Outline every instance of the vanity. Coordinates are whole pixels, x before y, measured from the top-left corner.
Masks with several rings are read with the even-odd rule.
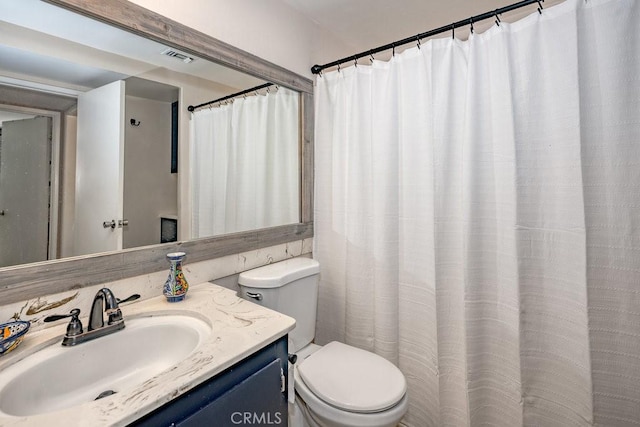
[[[67,348],[60,346],[67,322],[29,334],[17,349],[0,359],[0,426],[156,426],[160,425],[191,426],[230,426],[242,424],[265,425],[287,425],[287,334],[295,325],[294,319],[239,298],[234,291],[209,283],[192,286],[186,299],[179,303],[168,303],[163,296],[120,306],[128,326],[108,336]],[[17,398],[7,398],[2,386],[13,365],[47,352],[57,352],[56,356],[34,363],[35,369],[42,363],[47,364],[55,357],[63,358],[69,355],[68,364],[42,372],[33,389],[44,393],[45,404],[37,401],[39,393],[26,391],[23,399],[34,399],[33,404],[23,403]],[[122,376],[133,376],[157,363],[165,363],[163,369],[131,381],[118,379],[112,387],[105,383],[77,401],[71,388],[65,388],[65,369],[72,382],[95,374],[76,375],[85,365],[106,377],[111,370],[123,369]],[[92,357],[90,345],[108,339],[121,340],[115,351],[127,352],[126,339],[132,339],[130,346],[136,350],[111,368],[107,365],[118,355],[113,355],[101,363],[84,360]],[[187,355],[171,362],[155,360],[157,355],[170,352],[171,346],[191,345]],[[186,343],[174,334],[181,334],[181,323],[187,330],[193,326],[196,343]],[[62,396],[46,396],[49,387],[59,389]],[[104,387],[111,390],[95,401],[93,395]],[[90,384],[77,387],[79,395],[96,382],[89,379]],[[146,335],[152,337],[149,343],[141,343]],[[28,389],[28,377],[21,377]],[[84,353],[72,355],[64,351]],[[18,390],[22,385],[19,381],[16,385]]]
[[[236,297],[235,291],[208,283],[266,264],[311,253],[313,227],[313,81],[130,2],[123,0],[27,0],[10,4],[13,8],[26,4],[46,10],[8,21],[9,7],[3,9],[3,43],[13,43],[7,48],[26,51],[30,55],[59,55],[62,63],[72,62],[76,68],[60,75],[71,76],[77,71],[105,71],[105,81],[96,84],[62,83],[51,77],[40,76],[49,83],[43,87],[25,71],[0,72],[5,81],[0,87],[1,103],[22,113],[48,116],[53,137],[43,164],[51,165],[41,201],[42,210],[41,256],[0,262],[0,320],[17,319],[32,321],[31,330],[17,349],[0,358],[0,378],[18,364],[37,355],[43,359],[20,374],[19,386],[11,390],[27,390],[0,404],[0,426],[247,425],[286,425],[287,334],[294,326],[295,320]],[[200,104],[266,82],[298,92],[297,164],[292,179],[298,189],[295,219],[283,223],[215,233],[197,232],[191,228],[193,213],[189,130],[192,114],[186,106]],[[98,210],[99,216],[90,221],[90,233],[76,232],[79,192],[86,186],[89,195],[106,193],[80,180],[78,132],[69,132],[83,120],[79,98],[88,92],[126,80],[126,87],[117,94],[128,115],[116,114],[120,149],[127,150],[128,133],[138,141],[161,141],[171,159],[161,171],[172,179],[171,204],[137,222],[122,203],[110,203],[117,211]],[[68,359],[60,344],[68,322],[41,325],[46,316],[69,313],[72,308],[81,308],[84,325],[94,293],[106,286],[122,299],[139,292],[141,300],[120,306],[127,326],[122,330],[73,347],[81,352],[103,342],[106,347],[88,358]],[[185,301],[171,305],[160,295],[167,271],[166,253],[187,252],[186,274],[192,286]],[[34,252],[15,250],[36,222],[12,225],[20,196],[0,197],[1,229],[18,233],[18,237],[3,237],[9,255]],[[138,199],[158,192],[147,187],[128,193],[120,161],[113,180],[101,179],[110,189],[117,189],[116,199]],[[102,45],[82,45],[86,34],[109,34],[124,33],[124,41],[112,44],[113,52]],[[174,217],[178,242],[160,243],[160,217]],[[46,16],[55,23],[53,46],[43,39],[49,30],[31,25],[31,16]],[[119,369],[129,369],[129,383],[111,387],[101,381]],[[127,235],[154,223],[153,239],[127,244]],[[170,123],[166,144],[158,137],[141,134],[160,122]],[[184,354],[176,351],[179,331],[196,336]],[[155,103],[171,113],[171,120],[146,117]],[[101,242],[108,245],[77,250],[78,241]],[[82,28],[80,40],[66,39],[64,32]],[[137,156],[120,151],[113,158],[130,160]],[[54,407],[38,407],[45,396]],[[34,193],[17,184],[22,196]],[[99,43],[117,39],[104,36],[93,41]],[[126,344],[105,345],[113,340],[125,340]],[[186,55],[193,60],[188,64],[178,55]],[[90,54],[74,64],[81,52]],[[80,385],[69,387],[70,376]],[[129,52],[136,45],[147,49]],[[153,96],[142,93],[153,88]],[[136,170],[153,170],[145,165]]]

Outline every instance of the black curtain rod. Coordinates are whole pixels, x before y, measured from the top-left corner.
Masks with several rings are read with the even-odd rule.
[[[410,43],[419,43],[421,39],[426,38],[449,31],[451,31],[463,26],[470,25],[473,32],[473,23],[494,17],[498,26],[500,23],[500,19],[498,15],[508,12],[533,4],[537,3],[539,7],[538,10],[542,14],[542,7],[541,3],[545,0],[524,0],[511,5],[507,6],[462,20],[449,25],[432,30],[369,50],[322,65],[314,65],[311,69],[312,74],[319,74],[325,69],[340,65],[345,63],[354,61],[356,64],[358,59],[398,47]]]
[[[274,83],[267,83],[248,89],[244,90],[240,92],[233,94],[214,100],[194,106],[188,106],[188,111],[192,112],[199,108],[220,102],[237,97],[243,95],[263,89],[274,85]]]

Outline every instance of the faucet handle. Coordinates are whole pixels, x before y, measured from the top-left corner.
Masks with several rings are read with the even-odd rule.
[[[141,297],[139,294],[134,294],[122,300],[118,299],[120,298],[115,298],[116,302],[116,306],[106,311],[108,315],[108,325],[111,325],[117,322],[121,322],[123,320],[122,313],[119,307],[119,304],[128,302],[133,301]]]
[[[80,313],[80,309],[74,308],[76,309],[71,310],[69,314],[61,315],[60,314],[47,316],[44,320],[44,322],[51,322],[63,319],[64,318],[72,317],[72,320],[77,319],[78,319]]]
[[[119,304],[124,303],[138,299],[141,296],[138,294],[134,294],[122,300],[116,297],[117,306],[113,309],[107,311],[108,315],[108,324],[111,325],[115,323],[123,320],[122,313],[119,308]]]
[[[69,314],[63,315],[55,315],[47,316],[44,320],[44,322],[51,322],[59,320],[65,318],[72,317],[67,327],[67,331],[66,336],[73,336],[78,335],[83,333],[83,327],[81,322],[79,318],[80,309],[76,308],[71,310]]]
[[[138,294],[134,294],[122,300],[118,298],[116,298],[117,303],[120,304],[136,300],[140,298],[140,295]]]

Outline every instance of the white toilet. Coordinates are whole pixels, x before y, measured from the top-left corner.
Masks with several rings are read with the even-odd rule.
[[[292,317],[296,320],[296,328],[289,333],[289,353],[298,355],[294,366],[295,378],[296,403],[290,409],[290,426],[335,427],[395,427],[408,409],[405,377],[396,366],[376,354],[334,341],[324,346],[312,344],[315,333],[316,310],[319,275],[319,262],[308,258],[294,258],[241,273],[238,279],[242,297]]]

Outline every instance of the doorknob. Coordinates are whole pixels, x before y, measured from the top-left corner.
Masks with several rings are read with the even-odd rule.
[[[104,228],[108,228],[115,229],[116,225],[116,221],[114,220],[110,220],[112,221],[105,221],[103,222],[103,226]]]

